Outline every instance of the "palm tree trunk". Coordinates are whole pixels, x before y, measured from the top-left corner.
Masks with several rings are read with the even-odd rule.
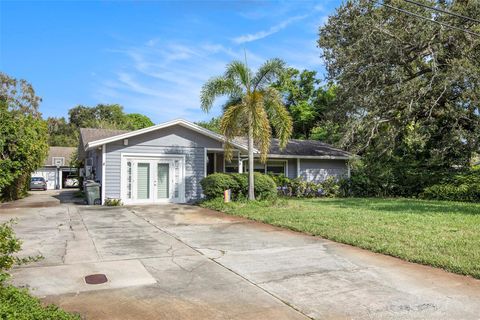
[[[249,173],[248,177],[249,181],[248,190],[248,199],[251,200],[255,200],[254,185],[254,155],[253,148],[254,150],[253,139],[253,130],[251,122],[249,123],[248,134],[248,157]]]

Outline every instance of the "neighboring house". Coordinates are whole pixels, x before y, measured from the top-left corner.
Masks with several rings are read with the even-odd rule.
[[[45,164],[30,176],[35,177],[44,177],[47,182],[47,189],[61,189],[65,187],[65,181],[69,175],[76,175],[77,169],[70,167],[70,163],[73,155],[77,148],[73,147],[50,147],[49,150],[48,155],[44,163]]]
[[[102,201],[108,198],[121,199],[124,204],[173,202],[181,203],[194,201],[202,198],[201,179],[207,175],[216,172],[245,172],[248,166],[247,145],[243,139],[237,139],[233,142],[234,156],[232,162],[226,162],[224,158],[224,136],[213,132],[188,121],[179,119],[131,132],[113,130],[80,128],[79,160],[85,161],[84,177],[100,182],[102,186]],[[309,181],[321,181],[330,176],[338,177],[349,175],[347,160],[353,156],[347,152],[318,141],[291,140],[284,150],[279,150],[277,139],[272,139],[272,144],[267,163],[255,162],[255,171],[264,173],[283,174],[291,178],[300,177]]]

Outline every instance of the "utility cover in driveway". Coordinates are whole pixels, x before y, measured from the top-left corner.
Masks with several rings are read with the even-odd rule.
[[[85,282],[92,285],[101,284],[107,282],[108,280],[105,274],[93,274],[85,277]]]
[[[12,271],[15,286],[24,286],[28,285],[34,295],[41,296],[97,290],[138,286],[152,284],[156,283],[156,281],[145,268],[139,260],[126,260],[122,261],[116,261],[93,263],[40,267],[33,267],[17,268]],[[86,283],[85,275],[90,275],[102,274],[108,274],[108,282],[92,285]]]

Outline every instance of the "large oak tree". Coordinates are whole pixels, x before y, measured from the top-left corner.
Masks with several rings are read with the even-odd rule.
[[[375,186],[370,193],[383,194],[410,195],[418,193],[427,185],[434,183],[445,174],[453,170],[467,167],[479,148],[480,58],[480,37],[407,14],[369,0],[351,0],[345,2],[320,30],[318,43],[325,61],[329,79],[337,84],[337,106],[333,116],[336,122],[342,124],[343,132],[342,144],[362,156],[366,175]],[[400,0],[384,0],[384,4],[412,12],[435,21],[480,33],[480,24],[470,20],[456,17]],[[424,4],[472,17],[480,17],[480,1],[418,0]]]

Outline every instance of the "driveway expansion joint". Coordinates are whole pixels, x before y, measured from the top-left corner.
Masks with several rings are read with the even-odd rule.
[[[238,273],[215,260],[210,258],[206,256],[200,251],[195,248],[182,240],[174,234],[163,229],[155,224],[154,224],[147,219],[137,214],[134,210],[129,210],[131,213],[147,222],[162,232],[168,235],[190,248],[214,263],[223,268],[229,271],[260,290],[289,307],[296,312],[309,319],[314,319],[300,310],[295,307],[286,301],[266,290],[252,281]]]

